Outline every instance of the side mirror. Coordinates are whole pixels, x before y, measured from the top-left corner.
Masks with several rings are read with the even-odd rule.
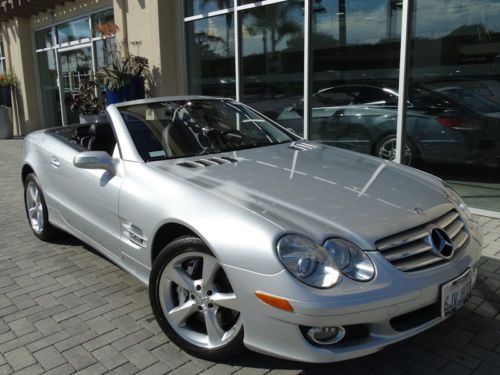
[[[76,155],[73,160],[73,165],[78,168],[85,169],[98,169],[105,170],[112,174],[116,173],[112,157],[106,152],[102,151],[85,151]]]

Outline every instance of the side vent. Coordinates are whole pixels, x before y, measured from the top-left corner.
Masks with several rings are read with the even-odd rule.
[[[125,222],[125,221],[122,223],[123,227],[123,233],[126,239],[127,238],[128,238],[130,242],[141,247],[146,247],[146,244],[147,240],[144,235],[142,230],[138,227],[130,222]]]
[[[307,151],[317,149],[318,147],[314,145],[308,143],[302,142],[294,142],[288,147],[291,149],[302,151]]]
[[[236,158],[227,156],[222,156],[218,157],[215,157],[207,159],[200,159],[182,162],[177,165],[187,168],[195,169],[196,168],[201,168],[220,165],[231,164],[239,162],[241,160]]]

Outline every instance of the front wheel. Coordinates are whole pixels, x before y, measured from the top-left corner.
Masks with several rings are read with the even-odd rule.
[[[375,149],[375,156],[387,160],[394,161],[396,157],[396,141],[397,143],[396,135],[388,135],[383,138],[376,144]],[[415,148],[409,140],[404,144],[404,148],[402,164],[407,165],[415,166],[419,159],[418,154]]]
[[[243,351],[243,328],[237,298],[225,273],[215,257],[199,238],[193,237],[181,237],[166,246],[160,253],[154,262],[151,274],[149,291],[152,308],[155,316],[160,326],[169,338],[185,351],[199,357],[215,361],[229,358]]]

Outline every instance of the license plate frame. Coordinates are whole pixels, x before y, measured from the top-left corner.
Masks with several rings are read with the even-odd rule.
[[[471,269],[469,269],[456,278],[451,280],[446,283],[441,285],[441,297],[440,301],[441,305],[441,317],[444,319],[448,317],[463,306],[468,299],[470,298],[472,290],[472,274]]]

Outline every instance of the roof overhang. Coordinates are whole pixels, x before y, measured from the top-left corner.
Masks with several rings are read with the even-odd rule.
[[[18,17],[24,18],[29,17],[48,10],[53,8],[58,5],[62,5],[69,0],[0,0],[0,22],[4,22],[12,19]]]

